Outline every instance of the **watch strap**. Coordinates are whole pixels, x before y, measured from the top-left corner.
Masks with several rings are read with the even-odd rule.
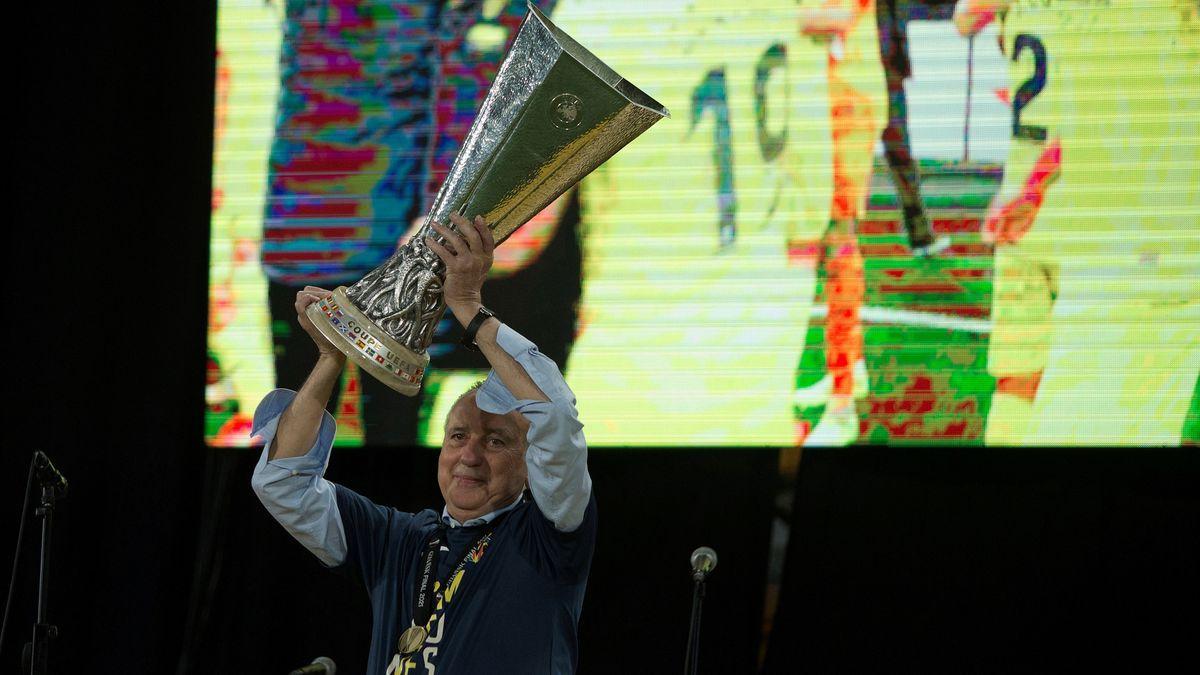
[[[474,351],[479,351],[476,342],[476,338],[478,330],[487,319],[496,317],[496,314],[482,305],[471,321],[467,326],[460,341],[463,346]]]

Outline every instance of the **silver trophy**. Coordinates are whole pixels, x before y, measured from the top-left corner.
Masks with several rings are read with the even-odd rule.
[[[349,288],[343,286],[308,307],[307,315],[322,334],[363,369],[403,395],[417,394],[429,357],[426,350],[445,308],[442,291],[445,269],[439,257],[424,244],[425,236],[444,241],[428,224],[433,220],[450,226],[450,214],[483,215],[498,244],[607,159],[669,113],[660,103],[629,83],[556,26],[532,4],[528,14],[421,229],[382,264]]]

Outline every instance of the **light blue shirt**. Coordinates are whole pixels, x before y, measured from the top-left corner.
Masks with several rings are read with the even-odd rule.
[[[501,324],[497,337],[499,345],[524,368],[549,401],[518,400],[505,386],[493,369],[476,393],[476,404],[485,412],[499,415],[518,410],[528,421],[526,463],[530,493],[543,514],[559,531],[572,532],[581,524],[593,487],[587,468],[586,444],[575,406],[575,398],[553,361],[538,351],[536,346],[511,328]],[[334,485],[323,477],[330,457],[336,426],[333,417],[325,411],[314,444],[304,456],[267,460],[281,416],[297,393],[278,388],[265,397],[254,414],[253,435],[266,444],[251,480],[254,491],[271,515],[295,538],[327,566],[341,565],[347,554],[346,536],[334,493]],[[511,505],[460,524],[443,509],[443,520],[452,527],[486,523],[519,504],[520,497]]]

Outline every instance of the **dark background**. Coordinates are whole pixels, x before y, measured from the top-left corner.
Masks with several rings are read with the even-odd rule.
[[[10,17],[9,108],[20,108],[20,124],[10,124],[8,161],[18,204],[8,238],[9,389],[1,479],[3,542],[14,542],[28,459],[34,448],[47,451],[72,483],[54,525],[51,615],[62,635],[53,646],[53,672],[188,672],[283,673],[320,655],[332,656],[346,672],[361,672],[369,637],[366,593],[321,566],[269,519],[248,488],[254,452],[205,449],[202,438],[215,3],[136,3],[22,7]],[[922,669],[959,672],[1047,671],[1124,659],[1186,658],[1196,635],[1200,560],[1200,471],[1194,450],[869,450],[805,452],[798,481],[781,607],[767,664],[772,672]],[[690,598],[686,561],[693,547],[707,543],[721,554],[704,609],[703,671],[751,673],[757,662],[771,518],[790,506],[775,504],[777,452],[764,450],[594,450],[590,463],[600,507],[599,540],[581,630],[581,672],[677,672],[682,660]],[[436,505],[433,450],[369,449],[340,451],[329,474],[369,496],[407,509]],[[33,620],[38,531],[29,521],[0,671],[13,673]]]

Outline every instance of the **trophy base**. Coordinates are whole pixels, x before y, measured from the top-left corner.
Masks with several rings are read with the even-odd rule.
[[[346,288],[342,286],[309,306],[305,312],[321,334],[362,369],[402,395],[413,396],[419,392],[424,371],[429,362],[429,354],[418,354],[399,344],[363,314],[346,296]]]

